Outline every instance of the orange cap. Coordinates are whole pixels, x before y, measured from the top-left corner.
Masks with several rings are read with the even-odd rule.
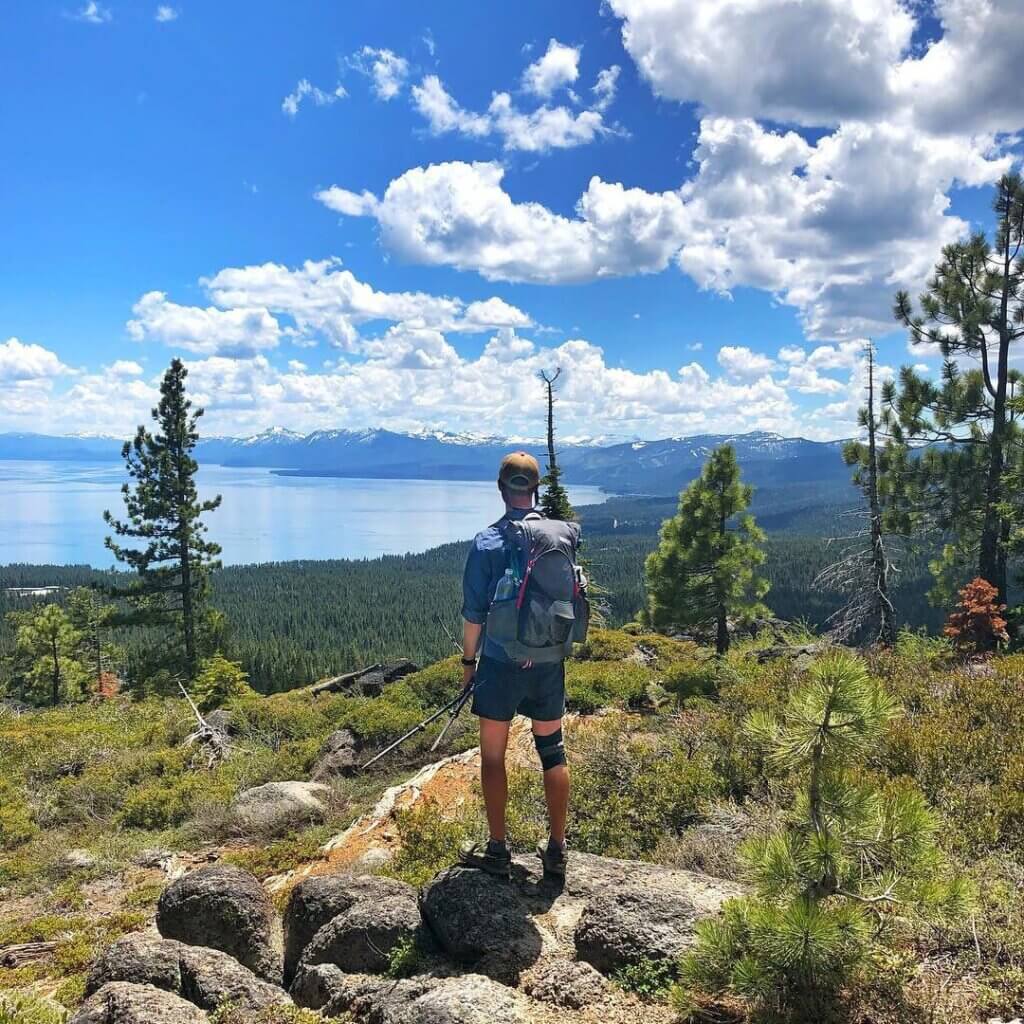
[[[506,455],[502,460],[499,472],[498,482],[511,491],[527,493],[536,489],[540,483],[540,471],[538,461],[527,452],[519,451]]]

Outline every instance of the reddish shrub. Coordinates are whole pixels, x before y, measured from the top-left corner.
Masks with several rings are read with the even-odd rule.
[[[1006,605],[997,603],[997,588],[978,576],[959,591],[960,601],[956,608],[950,615],[943,631],[954,643],[959,650],[967,652],[979,652],[991,650],[999,643],[1008,642],[1007,621],[1001,614],[1006,609]]]

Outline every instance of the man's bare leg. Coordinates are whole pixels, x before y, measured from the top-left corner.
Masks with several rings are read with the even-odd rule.
[[[560,764],[544,772],[543,776],[550,830],[550,837],[553,843],[564,846],[570,793],[570,776],[567,764]],[[535,736],[549,736],[562,728],[562,720],[544,721],[533,720],[532,729]]]
[[[480,717],[479,721],[481,756],[481,782],[489,830],[490,839],[499,842],[504,842],[506,838],[506,808],[508,796],[508,789],[505,759],[510,723]]]

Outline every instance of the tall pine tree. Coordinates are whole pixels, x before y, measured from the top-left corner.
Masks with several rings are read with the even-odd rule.
[[[171,624],[175,635],[176,661],[190,680],[198,671],[202,633],[207,624],[208,579],[210,571],[219,567],[220,546],[205,540],[206,527],[200,517],[220,506],[221,496],[200,502],[195,481],[198,466],[192,454],[198,440],[197,423],[203,412],[186,397],[185,382],[188,372],[180,360],[174,358],[162,381],[160,404],[151,412],[158,429],[154,435],[141,424],[133,441],[125,443],[122,453],[130,479],[122,488],[128,519],[119,521],[108,510],[103,516],[118,537],[142,543],[124,546],[108,536],[105,543],[118,559],[137,572],[136,580],[118,595],[128,598],[135,608],[135,620],[140,624]]]
[[[916,313],[906,292],[896,295],[895,317],[909,329],[912,342],[937,346],[945,359],[940,383],[928,380],[909,367],[902,369],[899,384],[888,383],[882,396],[893,412],[892,428],[894,451],[887,486],[893,498],[888,514],[897,531],[922,536],[954,538],[933,568],[940,582],[939,595],[947,597],[959,579],[979,576],[997,587],[1000,602],[1006,602],[1008,543],[1015,525],[1007,516],[1006,475],[1020,442],[1019,414],[1013,402],[1014,389],[1020,387],[1021,375],[1009,366],[1024,332],[1024,182],[1013,173],[998,181],[994,203],[996,226],[991,242],[983,233],[945,247]]]
[[[647,606],[641,618],[655,629],[678,627],[714,628],[718,655],[726,654],[730,641],[728,618],[748,618],[767,612],[761,603],[769,584],[755,572],[766,556],[761,547],[765,536],[747,512],[753,489],[742,483],[734,449],[726,444],[713,452],[699,477],[681,493],[677,514],[662,524],[659,547],[646,559]]]
[[[548,518],[566,521],[575,519],[575,514],[561,480],[561,471],[557,463],[555,444],[554,411],[554,394],[556,390],[556,383],[561,375],[561,368],[557,366],[554,372],[540,371],[538,375],[545,388],[547,407],[547,473],[542,479],[544,490],[540,500],[540,509]]]

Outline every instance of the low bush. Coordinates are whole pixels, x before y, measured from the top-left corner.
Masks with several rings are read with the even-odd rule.
[[[8,780],[0,778],[0,848],[12,850],[26,843],[37,834],[38,828],[34,822],[31,810],[21,790]]]
[[[638,962],[621,967],[611,976],[611,980],[620,987],[637,995],[644,1000],[660,1000],[667,996],[678,975],[678,966],[673,960],[653,960],[645,958]]]
[[[330,837],[332,829],[328,826],[318,826],[279,840],[241,850],[233,850],[224,855],[223,860],[243,868],[261,880],[283,873],[318,857],[320,848]]]
[[[570,710],[588,713],[607,707],[618,707],[637,708],[646,704],[648,687],[656,678],[650,669],[635,663],[596,660],[592,661],[570,661],[566,663],[566,688],[567,704]]]
[[[7,993],[0,992],[0,1024],[62,1024],[66,1019],[66,1013],[50,1001],[41,999],[29,994]]]
[[[461,845],[466,841],[479,839],[483,828],[481,807],[475,802],[464,807],[454,816],[432,801],[426,801],[409,810],[400,812],[397,818],[397,827],[401,845],[393,860],[384,869],[386,874],[417,886],[424,885],[439,872],[457,861]]]

